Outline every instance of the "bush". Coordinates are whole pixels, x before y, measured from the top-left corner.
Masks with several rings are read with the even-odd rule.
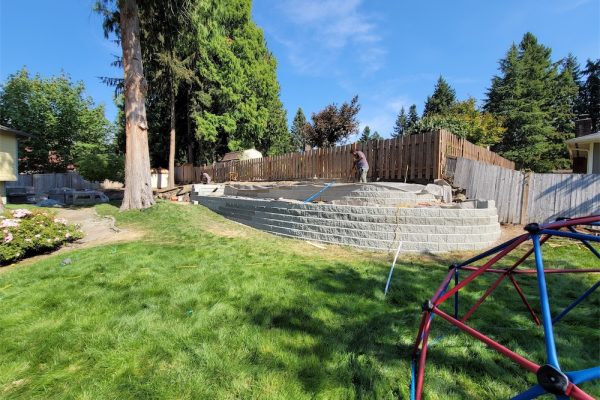
[[[124,182],[124,157],[117,154],[108,146],[104,146],[85,144],[80,144],[75,145],[75,163],[77,172],[84,178],[91,181],[96,181],[100,182],[106,179],[113,181]]]
[[[65,243],[74,241],[83,237],[83,233],[77,226],[67,223],[65,219],[56,218],[52,213],[45,211],[33,211],[25,209],[6,210],[0,217],[0,229],[2,233],[0,249],[0,265],[4,265],[26,257],[59,248]]]

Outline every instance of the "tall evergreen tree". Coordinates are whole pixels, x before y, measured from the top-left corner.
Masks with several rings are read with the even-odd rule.
[[[553,105],[551,113],[553,119],[552,124],[556,131],[560,133],[574,133],[575,128],[574,124],[577,114],[580,85],[578,81],[578,66],[574,57],[570,56],[560,61],[558,73],[554,82],[554,88],[552,96],[553,101]]]
[[[168,106],[168,139],[168,186],[172,188],[175,184],[176,133],[177,111],[176,99],[184,83],[191,84],[198,81],[191,64],[196,50],[194,46],[195,27],[191,22],[192,0],[145,0],[141,9],[141,23],[142,39],[145,49],[143,53],[145,69],[148,80],[154,84],[150,85],[147,103],[151,111],[156,103]],[[158,135],[163,135],[167,130],[162,131],[161,123],[157,123]],[[178,31],[178,36],[172,33]],[[151,131],[154,126],[150,125]]]
[[[369,126],[365,126],[361,135],[358,141],[359,142],[363,143],[368,141],[371,140],[371,131]]]
[[[125,182],[124,199],[119,209],[123,210],[148,208],[154,204],[150,171],[150,160],[148,142],[148,127],[145,102],[148,88],[148,83],[144,74],[141,45],[140,13],[136,0],[99,0],[96,4],[96,10],[103,14],[105,18],[103,24],[106,37],[111,32],[115,32],[119,38],[122,49],[122,57],[121,61],[124,71],[124,77],[123,86],[126,142],[125,163]]]
[[[595,61],[588,59],[583,73],[585,80],[582,87],[581,96],[581,114],[587,114],[592,120],[592,128],[594,133],[600,131],[600,59],[596,59]]]
[[[308,122],[302,109],[299,107],[293,120],[290,132],[292,138],[292,142],[295,150],[305,151],[307,142],[304,133],[304,129]]]
[[[399,137],[407,133],[408,125],[408,117],[403,106],[401,109],[396,119],[395,124],[393,130],[392,137],[395,138]]]
[[[578,88],[578,95],[574,105],[573,113],[576,119],[578,115],[582,114],[583,105],[582,101],[583,95],[583,89],[582,74],[581,69],[577,58],[571,53],[560,62],[562,69],[570,74]]]
[[[513,44],[508,51],[505,58],[500,61],[500,75],[493,78],[491,87],[488,91],[484,109],[504,119],[507,130],[496,150],[501,152],[506,157],[515,161],[519,167],[532,169],[538,171],[547,171],[568,166],[569,162],[564,140],[569,137],[563,133],[570,129],[569,121],[572,117],[572,107],[577,91],[576,83],[566,68],[559,72],[557,65],[551,62],[551,49],[540,44],[532,33],[526,33],[518,47]]]
[[[435,86],[433,94],[426,99],[423,116],[426,116],[436,114],[442,114],[446,113],[456,100],[455,90],[446,82],[442,76],[440,76]]]
[[[202,81],[201,90],[196,93],[193,113],[197,136],[202,145],[209,148],[204,157],[209,161],[218,155],[228,151],[254,147],[264,152],[273,153],[271,146],[277,144],[277,150],[282,149],[281,144],[291,143],[284,110],[279,98],[280,88],[276,78],[276,59],[267,49],[262,31],[251,19],[251,0],[205,0],[198,2],[196,21],[203,27],[199,34],[200,48],[204,49],[198,61],[198,70]]]
[[[419,121],[419,118],[417,110],[417,105],[413,104],[409,107],[408,118],[407,126],[406,131],[407,133],[412,134],[413,129],[416,127]]]

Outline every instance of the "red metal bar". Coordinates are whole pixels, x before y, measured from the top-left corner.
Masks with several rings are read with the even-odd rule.
[[[533,373],[536,373],[540,366],[505,347],[483,334],[456,319],[448,315],[436,307],[432,311],[450,323],[491,347],[500,353],[506,356],[524,368]]]
[[[571,383],[569,383],[569,385],[567,389],[566,394],[575,400],[595,400],[595,398],[591,396],[577,386]]]
[[[547,269],[549,270],[544,270],[545,274],[551,274],[572,273],[600,273],[600,269]],[[521,274],[535,274],[537,271],[534,269],[525,269],[523,270],[516,270],[512,273]]]
[[[508,275],[509,275],[520,265],[534,252],[533,248],[528,250],[525,254],[500,276],[484,294],[469,310],[462,319],[461,322],[466,322],[469,317],[476,311],[485,300],[496,288],[504,279]],[[551,236],[546,234],[540,241],[540,245],[546,242]]]
[[[512,274],[509,274],[509,278],[513,284],[513,285],[517,291],[523,302],[529,311],[533,318],[535,323],[539,326],[541,323],[535,312],[530,304],[527,300],[523,292],[518,284]]]
[[[412,358],[416,358],[417,352],[422,339],[422,335],[426,320],[429,318],[429,312],[424,312],[422,316],[422,319],[420,324],[419,329],[415,342],[413,349]]]
[[[574,273],[600,273],[600,269],[545,269],[544,272],[547,274]],[[517,269],[511,272],[514,274],[536,274],[538,270],[532,269]],[[488,268],[485,272],[505,274],[508,269],[498,269]],[[476,267],[466,266],[461,268],[462,270],[475,271],[479,270],[482,267]]]
[[[518,261],[514,263],[510,269],[511,270],[513,270],[523,263],[534,251],[533,247],[527,251]],[[542,245],[548,240],[551,238],[551,235],[545,235],[540,241],[540,245]]]
[[[597,216],[592,216],[584,217],[569,219],[570,220],[559,221],[543,225],[542,224],[543,229],[559,229],[563,227],[578,225],[584,225],[595,222],[600,222],[600,215],[595,215]]]
[[[507,254],[526,240],[527,240],[527,235],[523,235],[520,239],[516,241],[497,254],[491,259],[458,284],[448,291],[437,300],[435,301],[435,305],[438,306],[446,300],[456,292],[476,278],[478,276],[485,272],[491,266]]]
[[[504,279],[509,272],[506,272],[506,273],[500,276],[488,289],[484,294],[467,312],[460,321],[465,322],[479,307],[485,300],[496,288]]]
[[[424,377],[426,359],[427,347],[431,318],[429,318],[430,312],[426,312],[427,316],[427,321],[424,328],[423,338],[421,351],[419,361],[417,375],[416,380],[417,378],[416,386],[415,390],[416,400],[421,400]]]

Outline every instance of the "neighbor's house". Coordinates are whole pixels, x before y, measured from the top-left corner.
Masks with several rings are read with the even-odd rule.
[[[6,205],[6,197],[5,182],[18,181],[18,150],[17,137],[30,137],[31,134],[23,132],[0,125],[0,196]]]
[[[576,122],[576,137],[568,140],[566,142],[572,161],[572,168],[574,173],[595,174],[600,174],[600,132],[593,133],[592,128],[591,119],[587,118]]]

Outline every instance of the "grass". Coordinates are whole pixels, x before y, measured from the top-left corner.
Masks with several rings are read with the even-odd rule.
[[[120,213],[111,205],[98,206],[99,213],[114,215],[120,225],[147,232],[142,240],[75,250],[0,273],[0,399],[407,399],[409,376],[409,356],[419,320],[421,302],[431,296],[453,259],[463,259],[465,255],[438,258],[404,257],[396,271],[388,298],[382,294],[391,256],[334,247],[322,250],[300,241],[278,238],[228,221],[202,207],[160,203],[148,211]],[[532,375],[436,318],[431,335],[442,338],[430,347],[425,386],[427,399],[510,398],[535,382]],[[544,363],[543,330],[533,325],[514,291],[503,284],[472,318],[472,324],[531,360]],[[598,364],[600,345],[600,297],[595,293],[556,327],[558,352],[563,369],[581,369]],[[554,312],[563,308],[595,281],[590,273],[576,276],[548,277]],[[578,267],[598,265],[582,248],[566,244],[545,249],[551,266]],[[462,298],[461,312],[486,289],[492,277],[476,280]],[[530,278],[521,278],[522,285],[537,310],[535,282]],[[581,386],[593,395],[600,396],[600,384],[589,383]],[[60,263],[69,256],[71,264]]]

